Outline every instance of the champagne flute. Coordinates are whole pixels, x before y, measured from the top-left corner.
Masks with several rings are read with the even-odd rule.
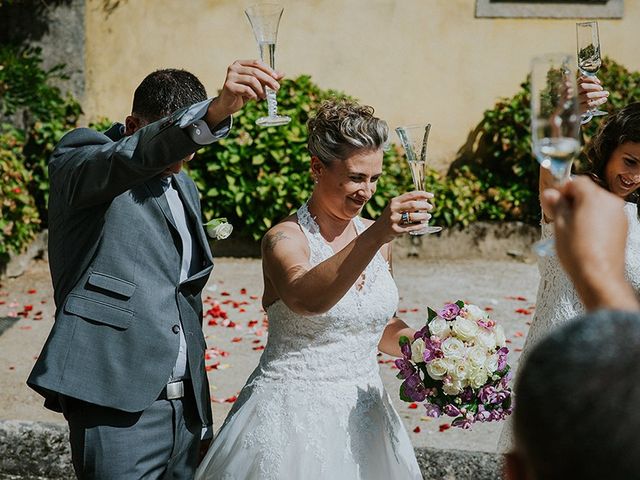
[[[275,70],[275,51],[279,24],[284,8],[277,4],[260,4],[249,7],[245,9],[245,13],[250,23],[260,51],[261,60],[271,68]],[[290,122],[291,117],[277,114],[277,104],[276,93],[273,89],[266,87],[267,102],[268,108],[268,116],[258,118],[256,124],[260,126],[277,126],[284,125]]]
[[[598,26],[597,21],[590,21],[576,23],[578,68],[582,74],[588,77],[594,77],[600,68],[602,63],[601,59]],[[583,114],[583,123],[588,122],[592,117],[606,115],[608,113],[593,107]]]
[[[405,150],[412,177],[416,190],[425,191],[425,179],[427,171],[427,143],[430,130],[432,124],[420,125],[401,126],[395,129]],[[435,233],[441,231],[443,227],[435,226],[430,226],[425,221],[424,226],[421,230],[409,232],[412,235],[419,235]]]
[[[533,153],[542,167],[548,169],[557,185],[561,185],[569,178],[573,159],[578,155],[581,147],[579,138],[580,119],[578,103],[575,66],[571,56],[567,54],[550,54],[533,58],[531,70],[531,132]],[[540,257],[555,255],[553,238],[535,243],[534,250]]]

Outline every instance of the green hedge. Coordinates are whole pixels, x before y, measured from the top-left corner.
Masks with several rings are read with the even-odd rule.
[[[33,196],[29,193],[28,186],[32,179],[31,173],[25,166],[25,160],[23,155],[24,139],[20,131],[6,126],[0,132],[0,263],[6,263],[11,252],[20,252],[35,236],[40,227],[40,220]]]

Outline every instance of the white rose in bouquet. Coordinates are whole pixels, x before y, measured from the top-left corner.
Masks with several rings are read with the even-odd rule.
[[[481,328],[476,338],[476,343],[484,347],[490,351],[495,349],[496,345],[496,338],[494,332]]]
[[[428,323],[430,333],[438,337],[443,340],[451,335],[451,330],[448,322],[444,319],[440,317],[436,317]]]
[[[459,381],[453,381],[453,380],[449,382],[443,382],[443,386],[442,389],[445,394],[450,395],[456,395],[460,393],[463,389],[463,384]]]
[[[488,374],[486,368],[479,368],[474,370],[469,377],[469,386],[475,389],[478,389],[484,386],[488,379]]]
[[[470,304],[465,306],[465,309],[467,313],[467,318],[474,321],[482,320],[488,318],[487,313],[477,306]]]
[[[459,316],[452,323],[452,328],[457,337],[464,341],[470,341],[474,339],[479,332],[479,328],[476,322],[468,318],[464,318]]]
[[[458,381],[461,383],[465,383],[471,371],[468,365],[463,361],[459,361],[455,363],[455,366],[453,372],[450,372],[453,381]]]
[[[423,355],[425,350],[425,343],[422,338],[418,338],[412,343],[411,348],[412,356],[411,360],[415,363],[424,363],[424,359]]]
[[[487,360],[488,353],[486,349],[481,346],[477,345],[470,348],[468,352],[467,358],[471,364],[475,367],[480,367],[484,366]]]
[[[427,372],[432,379],[437,380],[442,380],[448,371],[448,363],[445,359],[437,358],[426,364]]]
[[[441,349],[444,355],[447,359],[455,360],[464,358],[465,354],[465,346],[463,342],[459,339],[455,337],[449,337],[443,341],[441,345]]]
[[[498,355],[496,354],[495,354],[488,356],[484,364],[484,366],[489,373],[493,373],[497,371],[498,367]]]

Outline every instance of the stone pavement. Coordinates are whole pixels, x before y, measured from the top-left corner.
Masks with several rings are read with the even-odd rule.
[[[534,264],[511,261],[482,260],[429,261],[408,258],[395,260],[394,273],[401,294],[399,316],[415,327],[424,325],[426,305],[436,308],[446,302],[461,299],[487,309],[505,329],[511,351],[510,362],[515,367],[532,316],[538,280],[537,268]],[[220,426],[245,380],[256,365],[267,338],[267,329],[260,303],[262,284],[259,259],[218,258],[210,281],[205,290],[206,315],[204,329],[208,345],[207,359],[216,428]],[[41,398],[25,386],[25,380],[53,322],[54,307],[47,263],[41,260],[32,263],[26,274],[0,283],[0,421],[51,422],[64,425],[62,417],[43,408]],[[469,432],[450,427],[448,419],[428,419],[423,414],[423,409],[400,401],[397,394],[400,382],[395,377],[396,371],[389,357],[381,355],[379,360],[382,377],[397,409],[404,421],[415,447],[443,451],[443,459],[448,451],[468,451],[470,456],[496,452],[501,423],[478,424]],[[473,475],[465,478],[481,478]]]

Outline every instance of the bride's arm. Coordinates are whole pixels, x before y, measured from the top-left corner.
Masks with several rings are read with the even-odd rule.
[[[276,295],[294,312],[304,315],[320,314],[326,312],[338,302],[355,282],[383,243],[372,226],[331,257],[312,268],[309,262],[309,251],[306,239],[295,222],[291,221],[276,225],[264,237],[262,243],[262,254],[264,275],[275,291]]]
[[[387,324],[384,330],[378,345],[378,350],[389,355],[397,357],[401,357],[402,355],[399,345],[399,341],[400,337],[405,336],[412,340],[416,331],[416,330],[410,327],[401,319],[394,315]],[[388,262],[390,271],[393,273],[392,260],[392,244],[387,244],[382,252]]]

